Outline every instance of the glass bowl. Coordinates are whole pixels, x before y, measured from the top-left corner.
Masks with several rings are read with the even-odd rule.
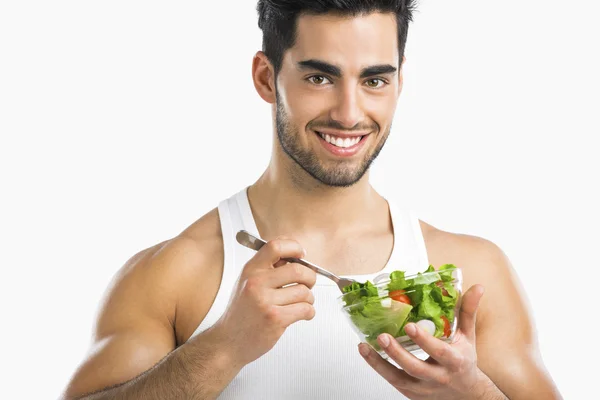
[[[436,271],[432,265],[424,272],[406,276],[404,271],[393,271],[387,279],[373,283],[368,281],[364,284],[354,283],[344,289],[344,294],[338,298],[342,311],[362,342],[367,343],[384,358],[388,358],[377,342],[377,337],[384,332],[392,335],[408,352],[415,353],[422,349],[405,334],[404,328],[407,323],[414,322],[441,340],[451,342],[458,326],[458,317],[462,296],[462,271],[452,264],[445,264]]]

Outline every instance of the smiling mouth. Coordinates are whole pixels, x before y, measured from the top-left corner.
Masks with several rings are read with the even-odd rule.
[[[334,146],[341,148],[349,148],[354,146],[358,144],[362,139],[368,135],[349,137],[343,138],[332,135],[326,134],[320,133],[322,132],[315,131],[322,139]]]

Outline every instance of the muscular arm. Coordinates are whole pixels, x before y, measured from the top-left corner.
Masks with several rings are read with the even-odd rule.
[[[492,243],[481,239],[471,239],[472,253],[476,255],[472,261],[477,260],[477,265],[470,266],[467,286],[471,283],[480,283],[484,285],[485,291],[477,316],[477,350],[479,367],[502,392],[511,400],[528,399],[561,399],[559,392],[543,364],[539,350],[535,331],[524,293],[508,259],[502,251]],[[494,389],[490,382],[481,392],[492,394]]]
[[[121,270],[108,290],[95,327],[94,344],[87,358],[75,373],[64,394],[63,399],[83,399],[88,400],[111,399],[157,399],[174,398],[207,399],[215,398],[239,371],[240,367],[236,366],[222,343],[222,335],[209,329],[176,349],[175,324],[177,297],[177,289],[181,279],[185,279],[186,268],[191,264],[203,264],[202,256],[197,254],[198,249],[185,240],[177,239],[172,242],[146,251],[136,256]]]
[[[240,370],[233,367],[227,356],[219,351],[220,345],[218,335],[209,331],[196,337],[187,344],[170,353],[157,364],[142,374],[124,383],[78,397],[64,396],[69,399],[73,398],[87,400],[122,399],[159,399],[174,398],[197,399],[215,399]],[[143,352],[145,348],[142,343],[135,347]],[[140,362],[139,367],[145,367]],[[150,348],[152,343],[145,347]]]

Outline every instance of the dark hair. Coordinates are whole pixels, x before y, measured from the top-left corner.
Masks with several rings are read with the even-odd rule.
[[[263,51],[273,65],[276,75],[280,70],[284,52],[294,45],[296,38],[297,19],[301,14],[316,15],[331,13],[344,16],[355,16],[374,12],[395,13],[397,21],[398,41],[400,60],[403,58],[409,23],[412,19],[412,14],[416,6],[414,0],[258,0],[257,9],[259,18],[258,25],[263,32]]]

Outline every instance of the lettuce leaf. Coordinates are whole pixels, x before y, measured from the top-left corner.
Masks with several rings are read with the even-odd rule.
[[[446,316],[451,323],[454,319],[455,309],[459,295],[452,283],[452,271],[458,267],[452,264],[445,264],[436,271],[431,264],[426,271],[410,279],[406,279],[405,272],[400,270],[392,272],[386,289],[390,292],[402,289],[411,301],[411,305],[392,300],[393,307],[384,307],[381,302],[382,297],[377,287],[368,281],[363,284],[356,282],[343,289],[344,295],[343,299],[348,307],[346,309],[353,323],[366,337],[366,341],[378,349],[376,338],[382,333],[388,333],[396,337],[405,335],[404,327],[407,323],[427,319],[431,320],[436,325],[435,337],[442,337],[444,332],[444,324],[441,316]]]
[[[403,271],[395,271],[390,274],[390,282],[388,285],[388,291],[400,290],[404,289],[409,285],[405,279],[405,272]]]
[[[453,280],[453,276],[452,275],[453,271],[458,268],[455,265],[451,264],[444,264],[446,265],[442,265],[439,269],[438,272],[444,282],[449,282]]]

